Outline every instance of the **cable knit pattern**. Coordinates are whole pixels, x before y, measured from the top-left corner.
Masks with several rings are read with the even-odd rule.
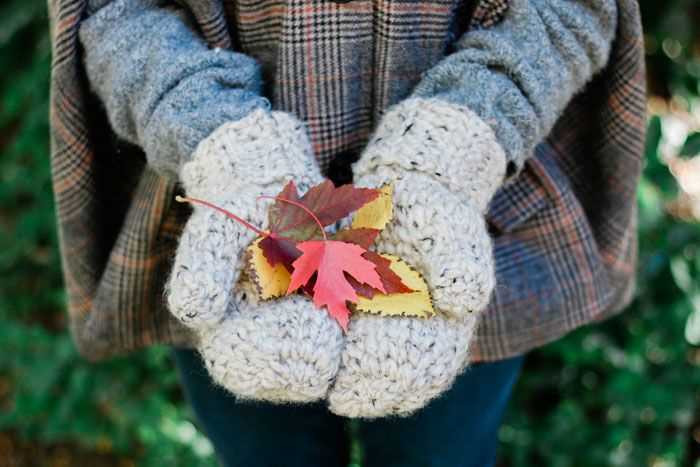
[[[492,247],[483,216],[488,203],[504,177],[506,158],[491,129],[468,109],[436,100],[409,99],[391,109],[385,116],[356,168],[358,185],[372,186],[393,181],[395,214],[394,219],[381,234],[377,243],[377,250],[398,255],[418,269],[428,282],[439,315],[430,319],[380,317],[363,314],[353,314],[339,372],[329,396],[330,409],[336,414],[354,417],[378,417],[392,414],[407,415],[422,407],[449,387],[467,362],[469,344],[478,320],[478,313],[488,305],[495,281]]]
[[[323,397],[338,367],[342,342],[341,331],[327,314],[315,309],[310,301],[297,297],[269,303],[255,303],[253,291],[240,276],[243,264],[243,251],[256,235],[216,211],[196,205],[194,211],[183,232],[166,292],[171,312],[186,325],[191,327],[198,333],[199,349],[214,380],[238,396],[279,402],[310,401]],[[293,179],[302,191],[320,182],[322,177],[314,161],[309,141],[302,124],[286,113],[256,110],[243,119],[223,125],[199,144],[191,160],[182,167],[181,178],[187,195],[207,200],[233,212],[252,224],[263,227],[267,220],[267,205],[256,198],[261,194],[276,195],[288,180]]]

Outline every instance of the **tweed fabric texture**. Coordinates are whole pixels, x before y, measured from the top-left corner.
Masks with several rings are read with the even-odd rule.
[[[120,0],[96,12],[80,29],[80,39],[85,46],[84,61],[91,87],[102,100],[111,126],[119,138],[142,147],[151,167],[159,173],[176,180],[181,165],[189,159],[197,145],[223,123],[237,120],[257,109],[270,109],[270,102],[260,95],[262,88],[259,65],[252,57],[239,53],[221,53],[221,49],[211,49],[199,39],[182,10],[158,8],[156,2],[148,0]],[[131,67],[113,58],[127,49]],[[158,31],[159,40],[150,40],[154,31]],[[116,23],[121,27],[116,29],[112,26]]]
[[[494,233],[496,275],[499,285],[478,329],[470,359],[493,360],[520,353],[559,337],[571,329],[619,310],[630,298],[635,260],[634,188],[640,171],[645,122],[643,57],[638,7],[634,0],[617,0],[617,31],[609,63],[564,111],[545,144],[540,145],[517,177],[497,193],[486,216]],[[171,202],[177,187],[147,166],[139,149],[114,139],[101,106],[88,91],[77,33],[85,12],[84,0],[49,0],[53,45],[51,123],[53,179],[72,330],[82,352],[90,358],[100,358],[160,342],[190,344],[192,333],[165,311],[161,292],[178,235],[189,210]],[[296,106],[284,102],[300,102],[298,114],[309,123],[315,152],[331,154],[362,147],[374,124],[365,119],[407,95],[422,74],[452,49],[450,39],[470,34],[468,21],[443,21],[443,12],[463,12],[471,9],[438,2],[379,2],[387,11],[377,10],[370,30],[379,37],[376,47],[364,48],[348,25],[371,2],[359,0],[345,5],[326,2],[289,9],[285,17],[272,3],[193,0],[180,2],[187,9],[202,38],[212,47],[233,48],[255,56],[261,63],[265,95],[272,97],[273,107],[289,109]],[[371,72],[336,66],[355,53],[376,65]],[[317,110],[330,103],[343,103],[345,109],[359,108],[351,119]],[[279,63],[293,63],[306,70],[305,80],[279,78],[286,73]],[[294,34],[276,34],[286,24]],[[297,89],[304,95],[281,98]],[[472,30],[497,31],[472,25]],[[368,102],[367,93],[378,97]]]
[[[523,172],[514,182],[503,187],[494,197],[487,218],[493,229],[497,287],[492,300],[477,331],[472,353],[473,360],[493,360],[495,356],[516,355],[519,349],[530,349],[554,340],[554,336],[609,317],[621,311],[633,297],[637,259],[637,222],[636,189],[642,166],[646,124],[646,89],[642,31],[637,2],[618,2],[618,27],[608,66],[568,105],[545,142],[537,146],[533,157],[526,162]]]
[[[571,99],[607,63],[617,20],[617,6],[614,0],[592,0],[573,2],[565,0],[511,0],[507,20],[489,29],[475,31],[460,38],[453,46],[454,52],[424,73],[421,80],[412,91],[412,96],[442,99],[469,108],[492,126],[512,165],[512,176],[520,169],[525,160],[532,156],[535,146],[547,136]],[[480,83],[476,92],[470,83]]]
[[[315,309],[311,302],[301,297],[288,297],[278,302],[257,303],[255,290],[241,274],[246,260],[245,250],[256,234],[208,207],[196,206],[183,231],[166,291],[170,310],[184,324],[193,329],[197,337],[197,347],[214,381],[239,397],[278,402],[308,402],[324,397],[338,368],[343,339],[341,331],[330,316]],[[182,167],[180,178],[188,196],[206,200],[232,212],[253,225],[265,227],[268,204],[258,200],[259,195],[276,195],[290,179],[295,180],[303,192],[323,180],[314,159],[303,123],[283,112],[268,113],[259,109],[240,120],[224,124],[198,145],[191,160]]]
[[[449,388],[467,363],[467,357],[479,316],[489,303],[495,282],[492,246],[484,218],[487,204],[505,177],[506,157],[491,128],[469,110],[436,100],[408,99],[387,111],[356,167],[357,183],[363,186],[378,186],[391,181],[394,185],[394,218],[377,240],[377,250],[400,256],[419,271],[430,285],[437,315],[431,319],[383,317],[361,314],[352,315],[342,356],[342,363],[328,397],[331,411],[342,416],[370,418],[391,415],[410,415]]]
[[[421,21],[421,15],[410,8],[407,16],[393,3],[370,5],[362,10],[312,9],[297,9],[294,3],[265,12],[267,16],[278,16],[281,24],[296,16],[313,19],[314,29],[307,31],[302,23],[269,32],[278,41],[272,43],[277,55],[272,63],[268,48],[245,50],[247,54],[219,49],[209,50],[196,36],[183,11],[163,6],[151,0],[116,0],[86,19],[79,33],[86,52],[85,65],[93,89],[104,103],[115,133],[144,148],[151,166],[166,172],[188,158],[195,143],[218,125],[243,116],[252,109],[271,105],[260,93],[260,72],[254,57],[276,68],[266,81],[280,84],[270,90],[275,106],[303,116],[311,125],[314,142],[340,142],[344,136],[323,130],[313,132],[313,122],[332,123],[336,117],[356,115],[358,102],[365,101],[364,118],[355,128],[338,120],[337,124],[356,135],[367,133],[387,105],[400,101],[409,92],[427,98],[436,97],[468,107],[493,126],[512,163],[513,176],[552,127],[571,98],[607,62],[616,22],[616,0],[511,0],[505,21],[488,30],[452,37],[468,3],[455,3],[441,15],[433,12],[443,33],[443,50],[449,40],[449,57],[434,44],[427,63],[422,57],[423,45],[417,45],[402,23]],[[372,58],[367,54],[349,52],[329,61],[308,44],[330,40],[324,51],[332,50],[342,32],[352,32],[338,49],[342,51],[357,42],[369,51],[378,45],[385,55]],[[364,26],[383,24],[385,17],[396,30],[385,40],[381,32]],[[401,50],[397,46],[417,50],[408,63],[395,60]],[[317,155],[323,170],[328,169],[332,156],[317,146]],[[338,25],[347,25],[336,34],[331,27],[324,32],[323,24],[337,16]],[[386,79],[398,64],[402,66],[403,83]],[[311,73],[304,54],[321,65]],[[283,38],[304,31],[294,42],[285,43]],[[342,95],[357,95],[361,100],[343,100]],[[343,77],[353,76],[350,89]],[[357,89],[374,89],[366,95]],[[324,94],[308,94],[313,89]],[[142,40],[154,36],[155,42]],[[315,103],[310,110],[306,101]]]
[[[411,0],[357,0],[344,3],[329,1],[317,2],[311,5],[306,0],[289,0],[281,3],[275,0],[232,2],[235,17],[229,19],[235,26],[241,50],[261,60],[265,82],[276,84],[270,89],[273,106],[293,113],[308,124],[315,152],[323,168],[338,154],[359,153],[366,142],[378,118],[386,107],[405,97],[422,72],[436,63],[444,53],[446,35],[449,29],[456,2],[452,0],[432,0],[424,3]],[[409,61],[405,51],[411,49]]]

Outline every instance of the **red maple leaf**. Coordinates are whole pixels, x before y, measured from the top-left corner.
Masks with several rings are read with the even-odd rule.
[[[366,251],[363,255],[364,258],[375,264],[376,271],[380,278],[384,287],[384,293],[388,294],[407,293],[415,291],[403,283],[400,277],[390,268],[391,262],[390,260],[372,251]],[[349,281],[359,295],[371,299],[376,293],[380,291],[370,286],[359,282],[350,277]]]
[[[367,251],[358,245],[332,240],[312,240],[298,243],[297,248],[302,251],[302,255],[294,262],[288,294],[307,284],[315,274],[315,283],[313,287],[313,302],[319,308],[326,306],[330,315],[339,323],[343,330],[347,330],[350,312],[347,306],[347,301],[356,302],[358,298],[355,290],[348,280],[346,274],[361,284],[366,284],[385,293],[384,286],[374,264],[361,256]]]
[[[283,264],[291,273],[293,261],[302,254],[295,246],[296,241],[303,241],[322,236],[323,227],[333,224],[376,198],[380,194],[379,190],[355,187],[351,185],[335,186],[328,180],[313,187],[300,197],[293,181],[288,182],[280,193],[275,198],[275,203],[269,208],[269,235],[259,244],[265,257],[272,266]],[[373,229],[363,229],[365,236]]]
[[[375,189],[357,188],[350,184],[335,187],[331,181],[327,180],[322,183],[311,188],[300,198],[293,180],[287,184],[279,195],[275,197],[276,201],[270,209],[269,214],[269,230],[276,234],[302,241],[311,239],[319,235],[317,221],[324,227],[337,222],[379,196],[380,191]],[[315,219],[307,214],[309,210],[315,215]],[[303,205],[308,211],[301,209],[298,205]]]
[[[358,245],[365,249],[369,249],[381,231],[377,229],[365,228],[353,228],[349,229],[344,229],[337,232],[331,236],[331,240],[341,241],[349,243],[353,243]]]
[[[375,264],[376,270],[382,281],[386,294],[403,293],[413,292],[413,290],[405,285],[400,278],[390,267],[391,261],[372,251],[366,251],[363,255],[364,258]],[[330,238],[334,240],[352,243],[356,244],[367,250],[370,248],[381,231],[377,229],[366,228],[342,229]],[[377,291],[377,290],[366,284],[363,284],[350,277],[349,282],[355,289],[358,294],[371,299]]]

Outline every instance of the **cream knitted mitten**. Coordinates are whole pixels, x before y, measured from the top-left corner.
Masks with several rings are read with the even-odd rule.
[[[343,416],[368,418],[412,413],[446,390],[467,364],[469,345],[481,311],[488,305],[495,281],[492,248],[483,215],[492,196],[503,180],[506,166],[505,154],[489,126],[468,109],[434,100],[411,98],[390,109],[384,117],[355,169],[357,185],[375,187],[387,182],[394,182],[394,219],[377,240],[377,251],[398,255],[422,272],[432,292],[437,315],[431,319],[380,317],[357,313],[352,316],[342,356],[341,366],[328,398],[331,411]]]
[[[305,402],[323,398],[338,368],[343,341],[341,330],[325,312],[316,309],[308,299],[295,296],[269,302],[257,302],[252,285],[241,276],[245,249],[255,237],[254,233],[211,209],[196,205],[180,240],[166,292],[170,310],[184,324],[195,330],[198,338],[198,349],[213,380],[239,397],[279,402]],[[181,168],[181,180],[188,196],[212,202],[238,215],[255,226],[266,227],[268,206],[256,198],[260,195],[276,195],[288,180],[294,180],[302,192],[320,182],[322,177],[318,169],[303,125],[287,113],[256,110],[242,120],[224,124],[198,145],[191,160]]]

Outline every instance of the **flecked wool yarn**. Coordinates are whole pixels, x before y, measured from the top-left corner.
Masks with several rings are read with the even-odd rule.
[[[364,186],[377,186],[387,182],[394,182],[394,219],[381,234],[376,245],[377,251],[398,255],[422,273],[431,290],[438,315],[430,319],[381,317],[358,313],[352,316],[342,356],[341,367],[329,395],[330,409],[337,414],[352,417],[379,417],[389,415],[407,415],[422,407],[450,387],[467,362],[469,345],[481,311],[488,305],[495,281],[492,247],[483,215],[493,194],[503,181],[506,162],[505,153],[496,140],[492,129],[468,109],[435,100],[408,99],[390,110],[385,116],[356,167],[357,183]]]
[[[201,334],[199,349],[205,365],[215,382],[226,388],[240,398],[270,401],[275,403],[296,402],[308,402],[325,398],[329,387],[338,370],[344,337],[340,328],[324,310],[316,309],[308,298],[300,295],[294,295],[277,300],[256,302],[251,294],[244,292],[244,287],[238,287],[236,295],[229,304],[229,315],[220,325]]]
[[[409,99],[391,109],[385,116],[356,167],[357,184],[365,186],[378,186],[390,182],[394,184],[395,218],[377,240],[377,250],[398,255],[420,270],[430,287],[436,307],[442,311],[457,314],[482,310],[488,303],[494,283],[492,248],[483,215],[493,195],[503,182],[506,162],[505,154],[496,140],[492,129],[468,109],[436,100]]]
[[[479,316],[476,312],[460,316],[438,315],[430,319],[385,317],[369,315],[355,315],[351,320],[342,356],[341,365],[328,397],[330,410],[339,415],[355,418],[374,418],[390,416],[406,416],[424,407],[427,403],[447,390],[464,368],[467,361],[469,345]]]
[[[324,311],[315,309],[312,302],[302,297],[290,297],[274,302],[257,303],[254,291],[241,275],[245,259],[244,251],[256,234],[208,207],[194,206],[194,211],[183,231],[166,291],[170,311],[182,322],[196,331],[201,355],[214,381],[239,397],[279,402],[302,402],[323,398],[338,367],[343,340],[339,327]],[[294,180],[303,192],[323,179],[316,165],[304,125],[286,113],[258,110],[241,120],[224,124],[198,145],[191,160],[183,166],[180,176],[187,195],[209,201],[234,213],[255,226],[264,227],[267,221],[267,203],[258,199],[260,195],[276,195],[288,180]]]

